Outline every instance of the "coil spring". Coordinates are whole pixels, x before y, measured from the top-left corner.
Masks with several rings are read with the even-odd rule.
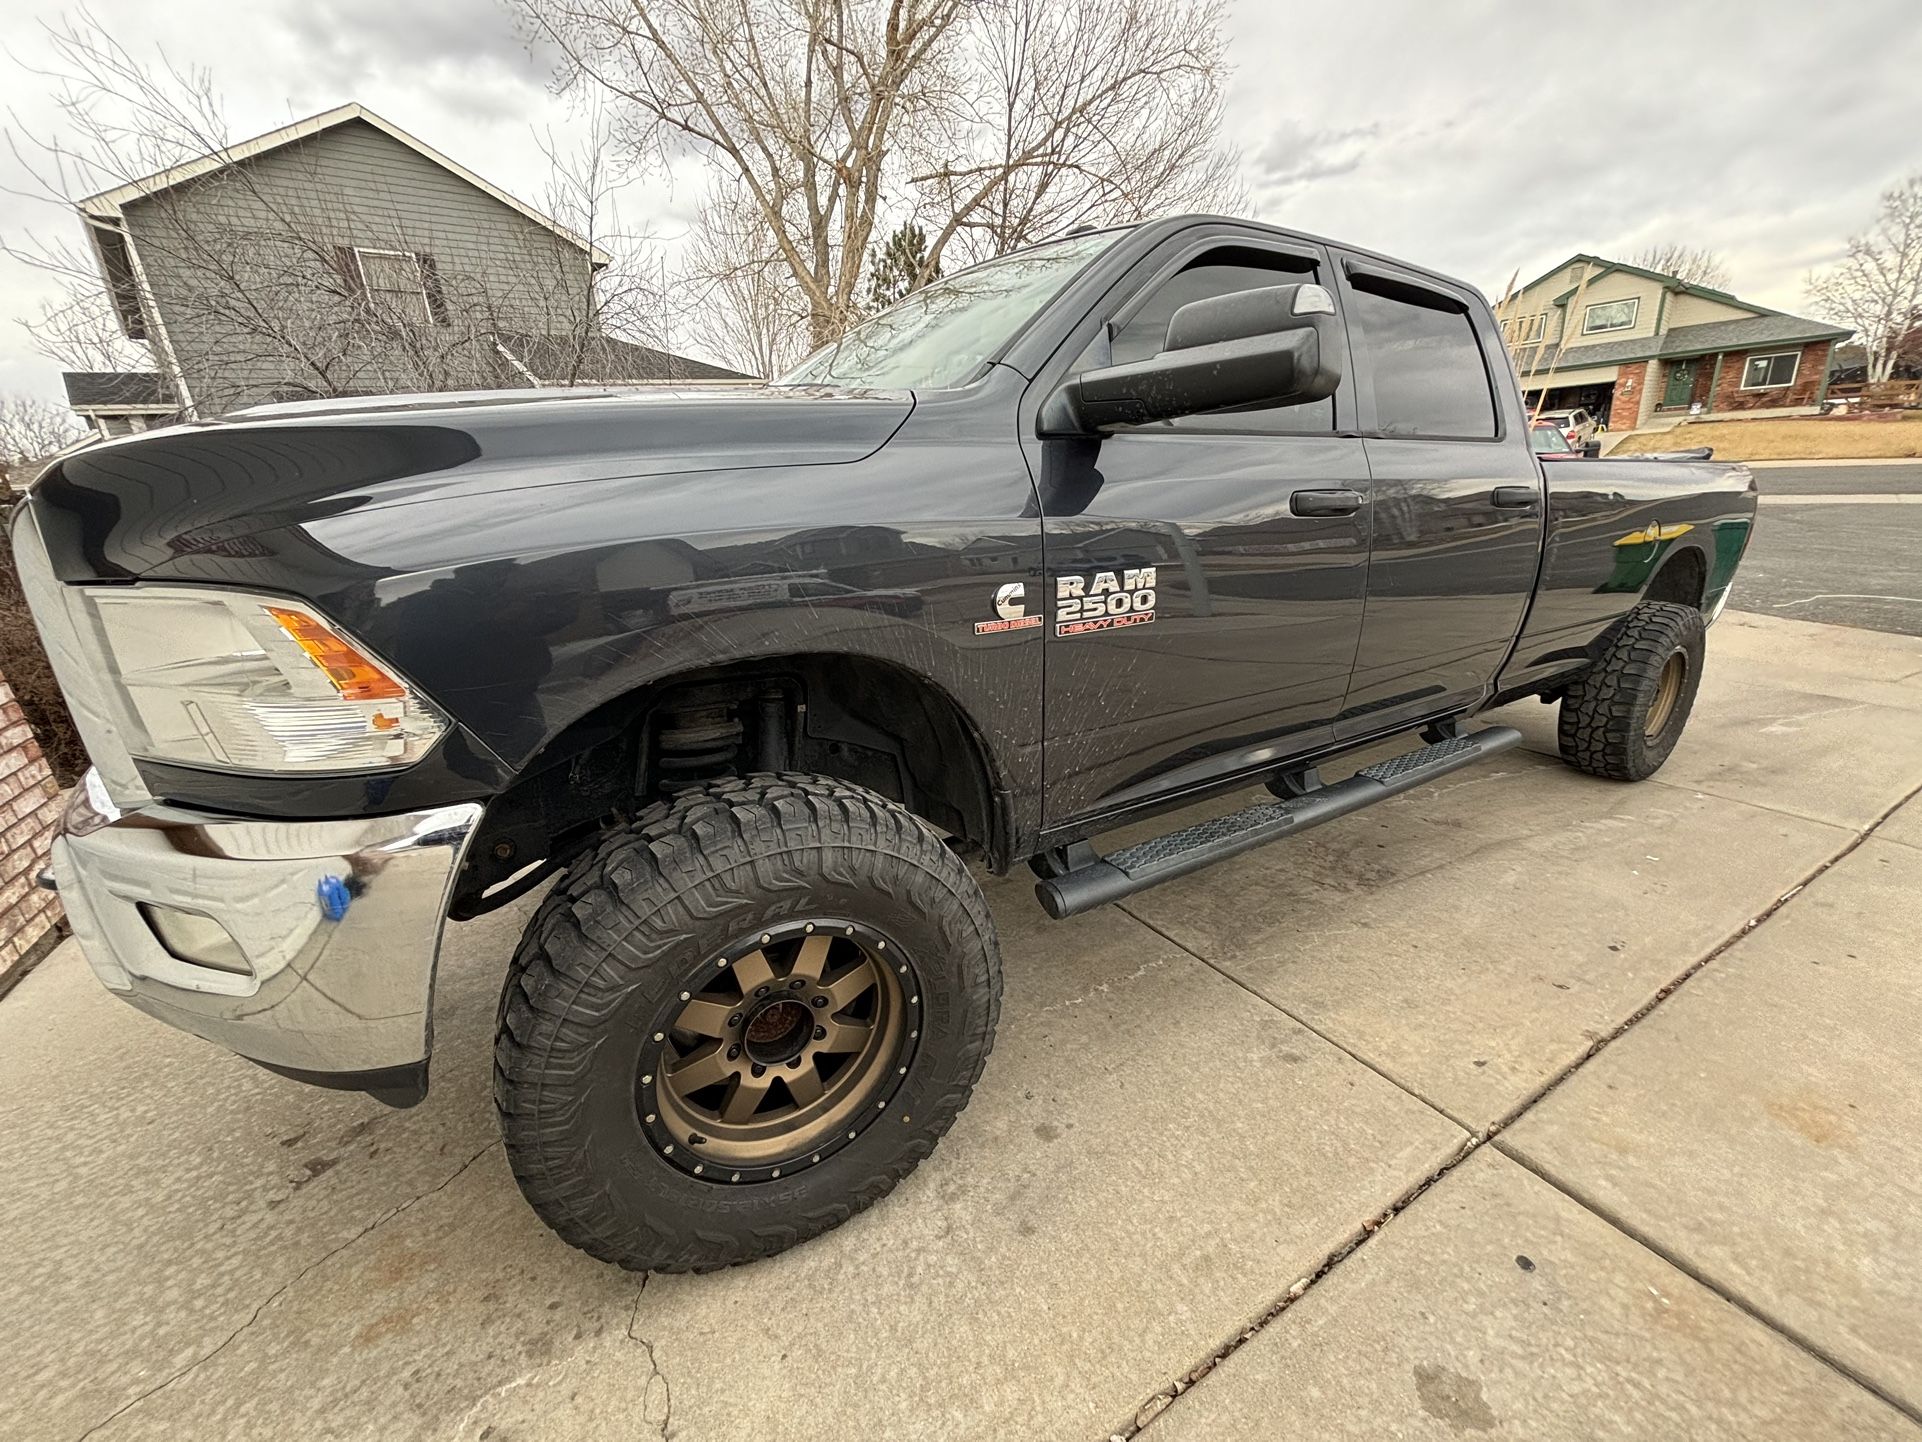
[[[744,731],[735,700],[715,700],[679,706],[662,713],[656,732],[656,772],[662,793],[670,795],[716,777],[737,771]]]

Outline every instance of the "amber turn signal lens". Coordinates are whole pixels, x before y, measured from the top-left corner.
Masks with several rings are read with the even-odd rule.
[[[404,688],[355,648],[314,618],[301,612],[269,606],[265,608],[274,621],[289,635],[323,672],[339,693],[348,700],[365,701],[403,698],[407,694]]]

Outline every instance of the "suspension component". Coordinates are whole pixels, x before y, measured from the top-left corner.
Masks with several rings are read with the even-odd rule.
[[[707,780],[739,771],[744,734],[738,697],[719,687],[700,687],[676,694],[660,713],[655,729],[655,770],[661,794],[672,795]]]

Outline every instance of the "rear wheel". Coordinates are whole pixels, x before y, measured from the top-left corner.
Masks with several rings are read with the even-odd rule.
[[[652,811],[576,864],[531,921],[503,993],[496,1057],[496,1096],[510,1162],[524,1195],[548,1224],[573,1245],[634,1270],[706,1270],[769,1255],[835,1226],[881,1197],[927,1155],[965,1104],[990,1048],[999,1000],[999,956],[991,921],[973,877],[929,826],[877,795],[829,778],[786,775],[732,779],[699,787]]]
[[[1557,740],[1562,757],[1575,768],[1608,779],[1636,781],[1652,775],[1666,762],[1687,722],[1700,681],[1705,638],[1702,615],[1690,606],[1644,601],[1630,612],[1601,658],[1569,688],[1561,703]]]

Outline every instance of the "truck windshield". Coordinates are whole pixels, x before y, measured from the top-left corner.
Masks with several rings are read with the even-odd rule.
[[[963,384],[987,360],[994,356],[1080,269],[1123,234],[1117,229],[1083,234],[1021,251],[933,282],[857,326],[774,382],[779,385],[827,384],[880,388],[951,388]]]

